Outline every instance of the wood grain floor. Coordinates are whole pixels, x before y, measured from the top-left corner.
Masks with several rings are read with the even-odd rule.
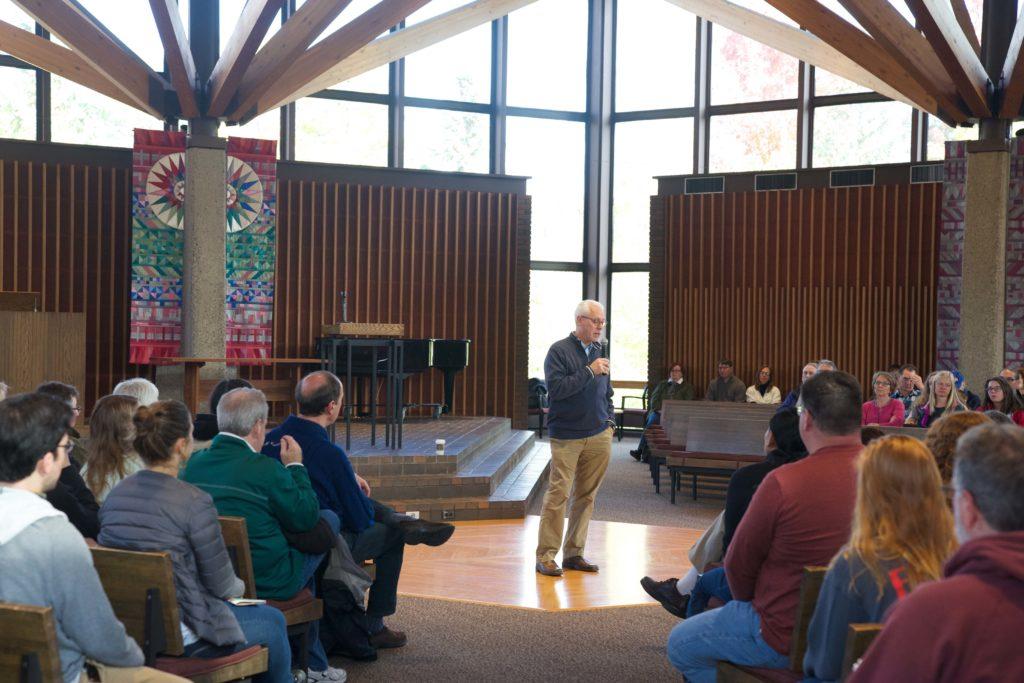
[[[690,566],[686,552],[703,530],[596,521],[591,522],[585,558],[601,566],[597,574],[571,571],[559,578],[538,575],[534,568],[539,516],[529,516],[524,519],[461,522],[451,540],[441,547],[413,546],[407,548],[399,589],[400,594],[550,611],[595,609],[656,603],[640,588],[639,581],[646,574],[659,579],[682,575]]]

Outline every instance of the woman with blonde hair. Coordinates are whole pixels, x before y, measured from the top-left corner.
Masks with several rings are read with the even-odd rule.
[[[808,633],[808,646],[804,661],[805,676],[819,680],[839,680],[848,628],[851,623],[880,622],[889,606],[923,583],[940,578],[943,564],[956,548],[953,519],[943,494],[941,481],[930,452],[919,440],[903,436],[890,436],[871,442],[858,458],[857,493],[850,540],[834,558],[825,577]]]
[[[135,436],[133,417],[139,402],[135,397],[122,395],[109,395],[102,398],[96,403],[89,421],[89,436],[86,446],[86,459],[81,471],[82,476],[98,503],[102,503],[113,487],[126,477],[142,469],[144,465],[131,444]]]
[[[944,414],[968,410],[964,397],[956,388],[956,381],[951,371],[939,371],[930,375],[926,384],[927,390],[913,406],[905,423],[910,426],[928,427]]]

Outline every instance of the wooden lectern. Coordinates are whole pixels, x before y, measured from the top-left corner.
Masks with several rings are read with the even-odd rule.
[[[56,380],[76,386],[80,392],[85,390],[86,322],[84,313],[42,312],[27,304],[34,297],[38,302],[38,294],[21,292],[0,292],[0,351],[0,380],[9,384],[9,395],[33,390],[44,381]]]

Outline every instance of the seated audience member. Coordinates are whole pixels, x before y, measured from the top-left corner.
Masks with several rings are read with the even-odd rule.
[[[296,400],[300,414],[289,416],[281,426],[268,433],[264,454],[278,458],[275,442],[293,439],[302,448],[312,485],[322,508],[335,512],[342,521],[341,534],[348,544],[357,563],[373,558],[376,572],[370,591],[366,610],[371,629],[370,643],[377,648],[400,647],[406,643],[406,635],[385,626],[384,618],[396,613],[397,589],[404,556],[404,544],[424,542],[434,546],[445,543],[454,530],[454,526],[397,515],[390,509],[369,498],[370,488],[366,481],[357,475],[343,449],[330,441],[327,428],[337,420],[343,406],[343,387],[337,376],[325,371],[318,371],[304,377],[296,386]]]
[[[289,600],[305,587],[314,588],[314,576],[325,555],[308,555],[289,545],[285,534],[311,531],[322,517],[336,536],[340,530],[340,522],[334,512],[321,510],[303,462],[303,451],[291,437],[282,437],[280,447],[280,462],[258,452],[265,440],[268,406],[262,391],[241,387],[225,394],[217,406],[217,419],[220,431],[209,447],[189,458],[181,478],[209,494],[220,515],[246,517],[257,595],[263,599]],[[344,681],[346,672],[329,667],[320,639],[318,622],[312,625],[309,637],[309,681]]]
[[[90,434],[85,450],[85,463],[80,471],[82,476],[97,501],[102,503],[112,488],[120,481],[143,468],[143,463],[134,449],[133,442],[135,435],[133,419],[138,402],[134,397],[110,395],[102,398],[96,404],[89,419]]]
[[[648,402],[648,412],[646,418],[645,429],[650,426],[659,423],[662,404],[664,400],[695,400],[695,391],[694,386],[684,379],[682,365],[676,362],[670,367],[669,378],[659,383],[651,393]],[[646,443],[646,438],[642,435],[636,449],[629,452],[636,459],[641,459]]]
[[[994,423],[1001,424],[1015,424],[1011,418],[1004,413],[994,410],[983,411],[983,414],[990,418]]]
[[[993,410],[1004,414],[1011,418],[1012,422],[1020,426],[1024,426],[1024,404],[1017,393],[1003,377],[997,376],[986,380],[986,397],[977,410],[984,411]]]
[[[1024,495],[1024,431],[1013,425],[987,425],[970,430],[957,444],[953,478],[953,509],[956,533],[962,547],[944,565],[942,580],[923,585],[889,610],[883,629],[850,679],[853,683],[873,681],[1024,681],[1024,660],[1018,635],[1024,630]]]
[[[1014,378],[1011,382],[1011,386],[1023,403],[1024,401],[1024,365],[1016,370]]]
[[[862,425],[901,426],[905,423],[905,415],[902,402],[893,399],[892,394],[895,390],[893,378],[886,372],[880,371],[873,374],[872,381],[873,398],[862,405]]]
[[[63,402],[71,409],[72,415],[68,433],[72,444],[64,461],[66,465],[56,486],[46,492],[46,497],[52,506],[66,515],[71,523],[84,537],[95,539],[99,531],[99,520],[98,515],[99,505],[80,474],[81,465],[72,453],[79,447],[80,434],[73,428],[81,412],[78,402],[79,397],[76,387],[58,382],[47,382],[37,387],[37,393],[43,393]]]
[[[854,623],[880,623],[888,607],[924,582],[938,579],[944,562],[956,548],[952,516],[946,504],[942,483],[930,452],[919,440],[903,436],[890,436],[874,442],[863,451],[858,461],[857,497],[849,543],[834,557],[825,577],[808,632],[808,643],[803,666],[808,680],[840,681],[848,627]]]
[[[980,425],[991,424],[993,420],[983,413],[972,411],[963,411],[944,416],[931,425],[926,433],[924,442],[931,452],[941,478],[944,484],[949,484],[952,476],[954,456],[957,440],[970,429]]]
[[[875,440],[886,436],[886,433],[876,426],[863,426],[861,429],[861,443],[865,446]]]
[[[206,447],[218,433],[216,413],[218,404],[225,393],[237,388],[252,388],[252,384],[245,379],[235,378],[220,380],[212,390],[208,399],[208,405],[209,413],[200,413],[195,416],[193,437],[196,443],[195,448],[199,450]]]
[[[954,369],[952,373],[954,377],[956,388],[960,395],[961,401],[966,406],[968,410],[977,410],[981,405],[982,399],[967,388],[967,383],[965,377],[958,370]]]
[[[772,470],[801,459],[808,453],[800,437],[797,411],[791,408],[775,412],[765,433],[765,461],[740,468],[730,478],[724,512],[713,522],[689,552],[691,567],[682,579],[672,578],[658,582],[646,575],[640,585],[670,613],[681,618],[703,611],[709,598],[714,596],[727,601],[730,597],[720,569],[705,570],[709,564],[720,562],[759,485]]]
[[[903,403],[905,415],[909,416],[910,411],[914,403],[925,389],[925,385],[915,365],[907,364],[901,367],[897,376],[897,384],[896,388],[891,397]]]
[[[284,616],[278,609],[265,605],[235,606],[227,600],[244,596],[244,584],[235,574],[220,529],[217,510],[210,495],[177,478],[180,464],[188,459],[192,446],[192,426],[188,409],[178,401],[161,401],[139,409],[134,418],[134,447],[145,464],[145,469],[125,480],[110,493],[100,510],[101,530],[98,542],[104,546],[139,551],[166,551],[171,555],[186,657],[218,657],[254,645],[267,646],[269,657],[267,673],[259,679],[275,683],[291,683],[291,655]]]
[[[788,408],[795,408],[798,404],[800,393],[800,388],[804,382],[817,373],[817,364],[814,362],[810,362],[803,367],[801,373],[801,385],[789,392],[778,409],[781,410]]]
[[[153,670],[126,672],[111,669],[142,667],[144,655],[114,614],[93,565],[90,551],[84,540],[63,514],[48,503],[42,494],[56,486],[72,444],[68,436],[73,414],[67,404],[49,395],[38,393],[14,396],[0,403],[0,578],[0,601],[52,608],[63,680],[67,683],[82,681],[87,658],[112,680],[142,680],[147,673],[155,680],[182,680]]]
[[[746,393],[746,401],[750,403],[765,404],[777,404],[782,402],[780,389],[772,384],[772,372],[770,367],[766,366],[760,369],[758,375],[757,383],[747,388]]]
[[[805,382],[801,391],[803,407],[799,417],[799,434],[811,455],[770,472],[756,491],[725,555],[725,571],[733,599],[721,607],[691,617],[675,627],[668,640],[668,658],[691,682],[715,681],[718,659],[755,667],[786,668],[804,566],[827,564],[848,539],[856,493],[855,459],[861,451],[860,426],[862,395],[858,381],[846,372],[821,372]]]
[[[955,380],[952,373],[948,371],[938,371],[930,376],[927,387],[927,392],[919,397],[919,401],[913,406],[906,422],[909,426],[927,427],[943,415],[954,412],[968,410],[962,396],[955,388]]]
[[[157,386],[145,378],[129,378],[117,384],[112,392],[113,395],[122,395],[135,397],[138,401],[140,406],[147,406],[159,401],[159,392]]]
[[[707,401],[740,402],[745,402],[745,385],[739,378],[734,375],[734,363],[730,360],[721,360],[718,365],[718,376],[709,383],[705,397]]]
[[[836,365],[833,361],[826,359],[822,359],[817,362],[817,372],[828,372],[835,371],[838,369]]]
[[[999,374],[998,376],[1003,378],[1008,382],[1012,382],[1017,374],[1010,368],[1004,368]]]

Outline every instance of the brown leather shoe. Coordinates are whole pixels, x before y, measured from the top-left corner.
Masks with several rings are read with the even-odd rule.
[[[588,562],[581,556],[573,556],[575,557],[563,558],[563,568],[567,570],[574,570],[588,572],[598,572],[599,569],[598,565]]]
[[[562,567],[561,569],[558,564],[552,560],[542,561],[538,560],[536,563],[536,571],[542,575],[551,576],[561,576],[563,573]]]
[[[407,642],[407,637],[404,632],[398,631],[385,627],[383,630],[369,637],[369,641],[372,646],[378,649],[395,648],[404,646]]]

